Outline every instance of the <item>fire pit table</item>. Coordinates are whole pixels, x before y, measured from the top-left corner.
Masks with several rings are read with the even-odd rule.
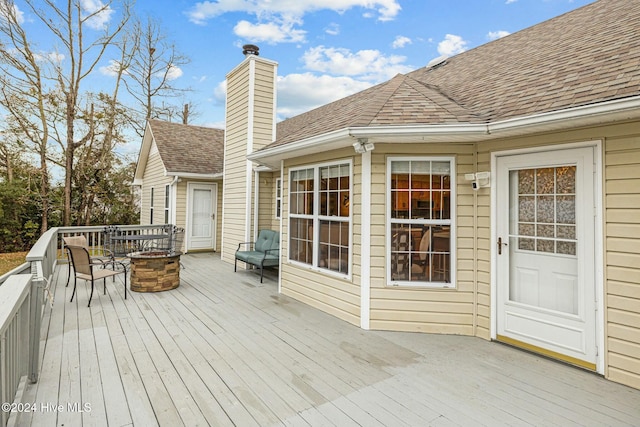
[[[130,290],[138,292],[157,292],[169,290],[177,288],[180,282],[179,271],[180,273],[180,260],[181,252],[155,251],[144,251],[127,254],[130,259],[131,271],[130,277],[131,281]]]

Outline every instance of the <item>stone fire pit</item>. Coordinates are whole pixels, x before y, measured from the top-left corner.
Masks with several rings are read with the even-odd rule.
[[[144,252],[135,252],[128,255],[130,259],[131,269],[131,283],[130,290],[138,292],[158,292],[178,288],[180,281],[179,275],[180,267],[180,258],[181,252],[151,251]]]

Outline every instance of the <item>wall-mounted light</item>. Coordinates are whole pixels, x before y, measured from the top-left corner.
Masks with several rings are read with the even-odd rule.
[[[359,138],[356,140],[358,141],[353,144],[354,149],[356,153],[362,154],[366,152],[373,151],[375,148],[374,144],[370,142],[368,142],[368,138]]]
[[[465,174],[465,180],[472,182],[472,189],[477,191],[480,188],[490,187],[490,172],[478,172],[474,173],[469,173]]]

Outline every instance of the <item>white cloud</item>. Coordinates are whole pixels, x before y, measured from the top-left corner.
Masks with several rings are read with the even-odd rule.
[[[25,21],[24,17],[24,13],[19,9],[18,5],[14,4],[11,6],[13,9],[13,14],[15,15],[15,19],[18,24],[23,24]],[[0,19],[6,21],[7,17],[11,16],[12,13],[7,11],[6,6],[2,6],[1,10],[0,11]]]
[[[311,73],[304,73],[302,74],[290,74],[284,77],[279,76],[277,81],[278,99],[277,115],[279,119],[289,118],[344,97],[363,90],[371,86],[371,83],[361,81],[348,77],[336,77],[325,75],[318,76]]]
[[[506,0],[505,4],[506,3],[507,4],[511,4],[516,2],[518,0]]]
[[[183,75],[183,71],[181,68],[174,65],[169,65],[169,67],[167,73],[167,80],[172,81],[170,80],[175,80],[182,76]]]
[[[395,49],[402,48],[406,46],[407,45],[412,43],[412,41],[410,38],[403,36],[396,36],[395,40],[393,41],[392,46]]]
[[[86,24],[93,29],[100,30],[106,27],[115,11],[109,6],[105,7],[105,4],[98,0],[81,0],[81,7],[84,13],[84,17],[89,16],[95,13],[96,14],[86,21]]]
[[[458,35],[446,34],[445,39],[440,42],[437,49],[441,55],[452,56],[463,52],[467,50],[467,46],[468,42]]]
[[[378,50],[363,50],[353,53],[348,49],[319,46],[310,49],[305,52],[302,58],[306,69],[313,71],[335,75],[350,76],[358,76],[359,80],[364,80],[378,82],[386,80],[399,73],[405,73],[411,70],[411,68],[403,64],[407,57],[396,55],[386,56]]]
[[[292,16],[301,17],[308,13],[320,10],[333,10],[340,13],[355,7],[360,7],[368,11],[376,11],[379,20],[384,21],[393,20],[402,8],[397,0],[298,0],[294,1],[288,0],[224,0],[210,1],[206,0],[195,4],[192,8],[185,12],[191,22],[201,25],[205,24],[208,19],[230,12],[244,12],[264,18],[268,15]]]
[[[300,74],[290,74],[286,76],[277,76],[277,97],[278,101],[277,112],[278,121],[289,118],[366,89],[373,84],[344,76],[337,77],[326,75],[316,75],[312,73],[304,73]],[[221,81],[214,90],[214,103],[224,106],[226,94],[226,81]]]
[[[502,30],[498,30],[500,31],[492,31],[487,34],[487,38],[490,40],[495,40],[506,36],[510,34],[510,32]]]
[[[330,35],[335,36],[339,35],[340,33],[340,29],[339,25],[335,23],[331,23],[325,28],[325,32]]]
[[[102,74],[106,76],[115,77],[117,74],[120,68],[120,64],[118,61],[114,60],[110,60],[109,65],[100,67],[99,70]]]
[[[247,21],[243,20],[238,22],[234,28],[234,33],[240,37],[253,42],[260,42],[265,41],[270,44],[288,42],[303,42],[305,39],[306,31],[294,28],[295,23],[300,23],[299,21],[291,22],[280,22],[282,23],[273,22],[258,24],[253,24]]]

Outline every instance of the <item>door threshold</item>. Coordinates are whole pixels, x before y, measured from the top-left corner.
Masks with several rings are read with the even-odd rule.
[[[539,355],[574,366],[590,371],[596,372],[596,364],[579,359],[546,349],[508,337],[501,335],[497,335],[496,341],[534,354]]]

